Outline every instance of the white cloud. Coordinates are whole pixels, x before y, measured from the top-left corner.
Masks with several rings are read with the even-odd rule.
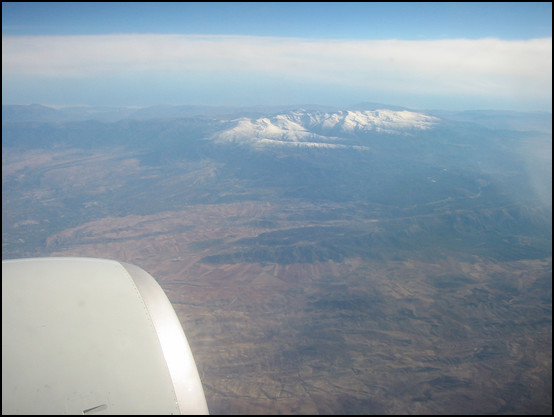
[[[2,36],[2,76],[34,76],[60,78],[82,78],[147,72],[167,75],[206,71],[215,72],[223,77],[250,74],[323,84],[427,94],[493,95],[497,97],[514,97],[520,95],[529,99],[536,96],[542,100],[551,99],[552,79],[552,38],[517,41],[490,39],[472,40],[462,39],[427,41],[379,40],[323,40],[238,36],[128,34],[123,35],[65,36]]]

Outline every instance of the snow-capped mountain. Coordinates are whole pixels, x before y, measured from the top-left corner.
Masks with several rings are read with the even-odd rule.
[[[307,146],[312,147],[339,148],[351,147],[342,143],[345,139],[354,135],[366,133],[372,131],[385,134],[401,134],[408,135],[412,132],[429,129],[436,125],[440,119],[436,117],[410,111],[398,111],[385,109],[370,111],[339,111],[331,113],[316,111],[297,110],[269,117],[263,117],[255,119],[244,117],[235,120],[234,126],[215,135],[214,139],[219,142],[230,142],[248,144],[258,147],[269,145]]]

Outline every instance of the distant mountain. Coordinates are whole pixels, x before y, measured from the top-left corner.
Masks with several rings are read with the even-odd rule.
[[[353,111],[349,110],[333,112],[309,111],[302,109],[268,117],[263,117],[255,119],[245,117],[235,120],[236,125],[215,135],[215,139],[222,142],[247,143],[255,146],[284,145],[335,148],[343,148],[349,146],[341,143],[342,139],[353,135],[371,132],[389,134],[410,134],[410,132],[430,129],[440,121],[437,117],[405,110],[399,111],[384,109],[369,111]]]
[[[128,118],[137,109],[121,107],[97,107],[83,106],[60,108],[55,108],[37,104],[29,105],[2,105],[2,123],[15,122],[29,122],[58,123],[74,121],[81,121],[94,120],[111,122]]]
[[[524,131],[528,131],[532,130],[552,134],[552,113],[542,112],[526,112],[487,110],[455,111],[428,110],[427,112],[442,118],[454,121],[469,122],[484,126],[490,129],[500,129]]]
[[[92,120],[106,122],[113,122],[123,120],[143,120],[160,119],[164,120],[197,117],[204,117],[230,119],[240,117],[260,117],[264,115],[285,112],[302,107],[312,110],[323,111],[335,111],[339,109],[331,106],[311,105],[251,106],[244,107],[222,106],[178,105],[159,105],[140,108],[132,107],[77,106],[57,108],[37,104],[29,105],[2,105],[2,122],[8,123],[13,122],[40,122],[53,123],[77,121],[87,121]]]
[[[275,118],[279,115],[284,115],[299,123],[306,129],[314,132],[321,128],[327,132],[319,134],[326,137],[344,133],[350,129],[350,133],[361,130],[392,133],[407,128],[410,123],[414,124],[413,116],[422,114],[453,122],[472,123],[491,129],[503,129],[523,131],[533,130],[552,134],[552,114],[544,112],[524,112],[489,110],[454,111],[434,110],[415,110],[404,107],[372,102],[363,102],[346,107],[326,106],[314,104],[234,107],[230,106],[160,105],[140,108],[122,107],[81,106],[55,108],[39,104],[23,105],[2,105],[2,123],[23,122],[58,123],[80,121],[90,121],[113,122],[125,120],[148,120],[159,119],[164,120],[194,118],[210,118],[222,120],[251,119],[253,125],[258,120],[265,118]],[[316,120],[306,120],[309,112]],[[332,134],[330,125],[338,131]],[[261,132],[260,128],[255,127],[255,132]],[[329,139],[315,142],[323,143]],[[324,118],[326,124],[321,124]],[[426,118],[427,123],[432,119]]]
[[[2,122],[12,122],[29,121],[48,122],[57,121],[59,117],[59,113],[56,109],[38,104],[33,104],[29,105],[2,105]]]

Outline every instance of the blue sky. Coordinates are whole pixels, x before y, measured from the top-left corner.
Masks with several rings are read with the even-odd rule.
[[[551,111],[552,70],[552,3],[125,3],[9,3],[2,3],[2,104],[99,105],[143,106],[161,104],[201,104],[222,105],[297,104],[315,103],[345,106],[365,101],[402,105],[414,108],[543,110]]]

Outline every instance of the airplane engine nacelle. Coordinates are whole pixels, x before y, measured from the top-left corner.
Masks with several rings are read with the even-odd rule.
[[[34,258],[2,261],[2,414],[207,414],[208,410],[202,386],[188,342],[175,312],[163,290],[149,274],[137,266],[117,261],[89,258]]]

